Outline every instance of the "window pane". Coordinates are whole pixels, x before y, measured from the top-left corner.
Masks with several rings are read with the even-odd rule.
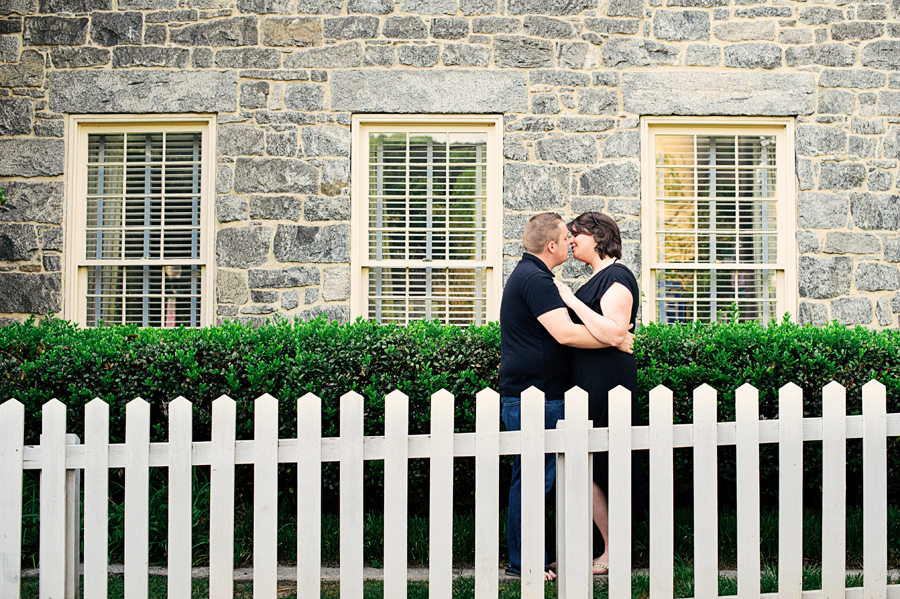
[[[739,320],[767,320],[776,317],[776,271],[770,270],[661,270],[656,271],[656,300],[657,320],[665,324],[695,320],[708,322],[718,319],[731,320],[734,303],[737,304]]]
[[[102,324],[136,324],[140,326],[171,327],[182,325],[195,327],[200,325],[201,267],[194,265],[172,265],[163,266],[88,266],[87,326],[98,326]]]
[[[403,324],[419,319],[438,320],[446,324],[464,326],[485,324],[487,282],[485,269],[395,268],[377,267],[369,269],[368,286],[368,317],[381,322],[395,322]]]

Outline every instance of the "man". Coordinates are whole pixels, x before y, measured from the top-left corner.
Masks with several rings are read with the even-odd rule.
[[[569,347],[588,348],[608,347],[612,344],[596,340],[585,326],[573,323],[555,285],[551,270],[566,261],[568,253],[568,232],[561,217],[553,212],[534,215],[527,223],[523,235],[525,253],[509,278],[504,289],[500,312],[501,338],[500,390],[503,422],[507,430],[520,430],[520,396],[525,389],[534,386],[545,393],[545,429],[555,429],[557,421],[564,418],[564,394],[568,387]],[[508,538],[510,561],[507,573],[518,576],[521,572],[521,495],[520,458],[516,456],[513,465],[509,499]],[[549,493],[555,480],[555,455],[547,453],[545,468],[545,493]],[[634,335],[629,333],[618,348],[631,354]],[[557,577],[547,567],[545,554],[545,580],[553,580]]]

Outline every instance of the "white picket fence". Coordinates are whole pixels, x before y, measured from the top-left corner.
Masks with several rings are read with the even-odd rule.
[[[566,394],[566,419],[557,430],[544,431],[543,393],[532,389],[523,394],[521,432],[499,432],[499,394],[486,388],[476,396],[476,433],[454,433],[454,397],[443,389],[431,397],[431,435],[408,435],[408,398],[397,390],[386,397],[385,436],[363,437],[364,399],[353,391],[340,398],[340,438],[321,437],[321,400],[310,393],[297,401],[298,439],[278,439],[278,403],[268,394],[255,400],[255,440],[235,441],[235,402],[226,396],[214,401],[211,442],[192,442],[192,405],[182,397],[169,404],[169,442],[150,443],[150,407],[140,397],[127,405],[125,444],[109,444],[109,406],[97,398],[85,407],[85,444],[66,432],[66,407],[54,399],[43,406],[41,446],[23,446],[24,408],[17,400],[0,404],[0,599],[20,598],[22,469],[40,469],[40,599],[73,599],[78,596],[79,544],[78,487],[84,470],[84,596],[91,599],[107,596],[108,468],[125,468],[125,598],[144,599],[148,592],[148,484],[150,467],[169,468],[168,598],[188,599],[191,592],[191,466],[211,465],[210,554],[210,598],[225,599],[233,596],[234,472],[237,464],[254,464],[254,598],[276,597],[277,463],[296,464],[298,483],[298,597],[320,597],[321,463],[340,462],[340,593],[346,599],[363,597],[363,460],[384,460],[386,499],[384,509],[384,594],[392,599],[407,596],[407,460],[430,458],[430,599],[451,598],[453,458],[476,457],[476,599],[498,597],[499,456],[521,453],[523,517],[522,598],[543,599],[543,452],[559,453],[557,532],[561,598],[591,596],[590,455],[594,452],[610,452],[610,598],[631,598],[630,450],[650,449],[650,594],[653,599],[673,597],[673,447],[694,447],[695,597],[717,596],[717,446],[736,445],[738,598],[760,598],[759,443],[779,443],[779,590],[777,598],[900,598],[900,586],[887,586],[886,436],[900,436],[900,414],[886,414],[885,387],[874,380],[863,387],[863,416],[846,416],[845,388],[833,382],[823,389],[823,418],[803,418],[801,389],[791,384],[780,389],[779,419],[759,421],[757,389],[745,384],[736,391],[736,422],[717,422],[717,392],[706,384],[694,392],[694,424],[673,425],[672,392],[659,386],[650,393],[650,426],[632,427],[628,391],[620,387],[612,392],[609,428],[590,428],[586,393],[575,388]],[[802,591],[802,442],[823,441],[822,591]],[[845,483],[846,439],[862,437],[864,457],[864,588],[845,589]]]

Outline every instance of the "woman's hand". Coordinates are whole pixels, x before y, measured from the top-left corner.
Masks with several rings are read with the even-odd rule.
[[[559,280],[554,278],[554,282],[560,294],[561,298],[567,306],[574,309],[575,304],[581,302],[575,296],[571,289],[564,283]]]

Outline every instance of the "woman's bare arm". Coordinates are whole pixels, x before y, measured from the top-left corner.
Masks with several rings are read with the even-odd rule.
[[[623,284],[615,283],[605,292],[600,301],[604,315],[600,315],[575,296],[573,292],[563,282],[555,281],[560,291],[561,298],[578,316],[594,337],[599,341],[608,345],[618,347],[629,337],[631,328],[630,319],[633,298],[631,293]]]

